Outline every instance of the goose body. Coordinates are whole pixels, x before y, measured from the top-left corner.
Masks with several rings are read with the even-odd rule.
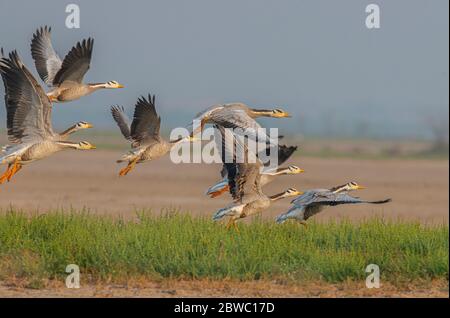
[[[282,223],[289,219],[294,219],[305,225],[305,221],[311,217],[323,211],[328,206],[335,206],[345,204],[358,204],[362,203],[373,204],[383,204],[391,201],[391,199],[372,201],[363,200],[349,195],[350,191],[362,189],[365,188],[354,182],[349,182],[349,183],[329,189],[314,189],[306,191],[291,202],[293,205],[287,212],[280,215],[276,218],[277,223]]]
[[[111,81],[103,83],[83,83],[83,79],[90,66],[92,55],[94,40],[89,38],[77,43],[62,60],[58,55],[54,49],[51,40],[51,28],[46,26],[40,28],[34,33],[31,45],[31,52],[40,78],[52,89],[46,94],[52,102],[66,102],[75,100],[101,89],[108,89],[121,88],[124,86],[115,81]]]
[[[81,128],[76,125],[62,134],[54,133],[51,118],[52,104],[41,87],[31,73],[22,62],[16,51],[9,53],[9,58],[0,57],[0,71],[5,87],[5,102],[7,113],[7,129],[9,141],[14,145],[4,146],[1,163],[8,163],[8,169],[0,178],[0,183],[11,179],[21,168],[23,164],[44,158],[58,151],[69,148],[82,150],[95,149],[93,145],[86,141],[72,142],[66,140],[68,135]],[[91,125],[83,122],[86,129]]]
[[[280,109],[267,110],[265,109],[253,109],[243,103],[230,103],[226,104],[216,104],[197,114],[192,122],[200,126],[192,128],[192,135],[202,132],[206,124],[212,124],[219,125],[226,128],[241,130],[248,135],[254,140],[263,138],[267,141],[272,142],[270,138],[264,134],[262,136],[259,130],[262,128],[255,120],[255,118],[262,117],[269,117],[278,118],[291,117],[288,113]]]
[[[157,159],[167,154],[174,146],[180,142],[191,140],[190,137],[179,139],[173,142],[168,142],[160,136],[160,129],[161,117],[156,113],[155,102],[155,95],[151,96],[149,94],[148,99],[144,97],[139,98],[135,106],[133,121],[130,126],[128,118],[125,113],[123,107],[117,106],[111,107],[111,113],[113,118],[116,122],[122,134],[131,144],[132,149],[124,155],[116,162],[128,162],[128,165],[120,171],[119,175],[123,176],[133,169],[136,164]]]

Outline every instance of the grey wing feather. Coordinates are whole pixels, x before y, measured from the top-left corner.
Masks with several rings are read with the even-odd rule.
[[[302,211],[304,211],[303,219],[306,220],[316,214],[320,212],[326,206],[334,206],[344,204],[355,204],[362,203],[377,204],[381,204],[386,203],[391,201],[391,199],[382,200],[376,201],[368,201],[353,197],[345,193],[333,193],[328,190],[324,189],[316,189],[307,191],[302,195],[298,197],[291,202],[295,206],[290,209],[297,214]]]
[[[210,118],[211,121],[226,128],[234,128],[251,129],[256,130],[262,127],[254,120],[254,119],[247,115],[246,111],[235,109],[230,109],[224,108],[223,110],[211,113]]]
[[[391,199],[372,201],[363,200],[359,198],[350,196],[349,194],[343,193],[339,193],[335,194],[331,194],[327,196],[321,197],[316,199],[316,202],[324,205],[328,205],[332,206],[344,204],[356,204],[360,203],[379,204],[383,204],[391,201]]]
[[[305,206],[292,206],[288,211],[277,216],[276,221],[278,223],[282,223],[286,221],[287,219],[296,218],[301,219],[302,213],[304,216],[305,212]]]
[[[4,95],[5,107],[7,104],[7,96],[8,96],[6,80],[4,74],[3,76],[3,72],[0,71],[1,76],[4,84],[4,88],[5,96]],[[4,58],[5,57],[3,48],[0,48],[0,60]]]
[[[325,195],[330,191],[326,189],[313,189],[315,190],[310,190],[306,191],[301,195],[291,201],[291,203],[298,206],[303,205],[307,205],[315,201],[317,197],[322,197],[320,196]]]
[[[149,95],[148,100],[143,97],[139,98],[136,104],[134,114],[133,120],[131,126],[130,134],[133,141],[138,144],[145,143],[149,143],[160,139],[160,127],[161,119],[158,115],[156,111],[155,104],[155,95]]]
[[[260,170],[263,164],[256,157],[254,154],[250,154],[250,151],[246,148],[245,144],[241,144],[237,139],[233,138],[233,133],[229,130],[216,124],[214,128],[218,129],[221,135],[222,149],[222,160],[227,173],[228,182],[231,194],[234,200],[244,200],[244,196],[248,198],[262,195],[260,180]],[[242,151],[245,156],[242,161],[237,160],[236,152]],[[228,134],[229,138],[223,137]],[[237,150],[231,150],[235,148]]]
[[[242,109],[236,109],[224,108],[215,112],[212,112],[209,118],[210,121],[226,128],[234,129],[236,138],[240,138],[242,143],[244,139],[251,140],[257,143],[256,148],[262,149],[268,146],[274,146],[278,144],[275,140],[271,139],[262,129],[261,125],[252,118]]]
[[[0,59],[0,71],[4,80],[7,93],[5,97],[7,113],[7,126],[9,141],[13,143],[18,143],[24,140],[39,138],[43,139],[54,134],[51,123],[51,104],[43,89],[22,62],[16,51],[9,54],[9,58],[4,58]]]
[[[33,38],[31,44],[31,53],[34,60],[36,68],[41,79],[49,86],[53,86],[53,83],[55,76],[61,68],[62,62],[60,58],[55,51],[52,45],[51,40],[51,28],[46,26],[40,28],[34,33]]]
[[[289,159],[292,154],[296,151],[298,147],[294,146],[278,145],[278,166],[282,165],[283,163]],[[273,145],[269,144],[264,150],[258,153],[258,157],[260,153],[265,152],[265,155],[269,155],[269,153],[273,147]],[[225,178],[227,175],[227,169],[224,164],[222,168],[220,173],[222,178]],[[270,165],[270,161],[264,162],[264,166],[268,166]],[[283,138],[283,136],[279,136],[279,139]]]
[[[131,140],[131,135],[129,122],[130,122],[127,115],[126,115],[123,107],[117,105],[111,107],[111,113],[113,118],[117,124],[122,134],[127,140]]]
[[[78,42],[69,52],[65,57],[63,61],[60,69],[55,76],[53,81],[53,85],[58,86],[66,81],[78,83],[78,84],[82,83],[84,76],[89,69],[91,60],[94,41],[91,37],[86,40],[85,38],[82,42]]]
[[[245,197],[250,198],[248,197],[258,196],[262,195],[262,191],[260,181],[261,174],[260,173],[260,169],[261,165],[259,161],[256,163],[238,163],[236,171],[237,171],[237,175],[235,177],[235,187],[233,199],[238,200],[243,200]]]

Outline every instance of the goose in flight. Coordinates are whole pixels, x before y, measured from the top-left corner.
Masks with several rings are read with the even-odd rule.
[[[51,37],[51,28],[46,26],[40,28],[34,33],[31,44],[31,52],[40,78],[52,89],[46,94],[52,102],[66,102],[78,99],[82,97],[90,94],[100,89],[110,89],[121,88],[124,86],[115,81],[110,81],[103,83],[83,83],[83,78],[90,66],[94,41],[92,38],[85,39],[77,43],[62,60],[60,58],[52,46]]]
[[[276,167],[278,168],[263,171],[261,177],[261,187],[273,181],[277,176],[286,175],[298,174],[304,172],[304,170],[294,165],[292,165],[285,167]],[[230,163],[228,168],[224,163],[221,171],[221,175],[223,179],[212,186],[207,190],[206,195],[208,195],[212,198],[218,197],[229,190],[227,175],[228,173],[228,169],[236,169],[236,164]],[[282,165],[285,162],[289,159],[292,154],[296,151],[298,147],[296,146],[278,145],[278,166]],[[263,166],[266,166],[270,163],[268,162]],[[270,146],[266,147],[270,149]]]
[[[67,140],[68,135],[79,129],[92,127],[87,123],[83,122],[60,134],[54,132],[51,120],[52,105],[44,90],[22,62],[17,52],[13,51],[9,54],[9,58],[0,57],[0,73],[5,85],[5,101],[7,116],[7,131],[9,142],[13,144],[5,147],[3,154],[0,158],[0,164],[8,163],[8,169],[0,178],[0,183],[10,179],[21,169],[23,165],[47,157],[56,152],[66,149],[76,149],[83,150],[96,149],[93,145],[87,141],[75,142]]]
[[[247,130],[247,134],[250,130],[250,135],[257,135],[259,129],[263,128],[255,121],[255,118],[262,117],[282,118],[291,117],[288,113],[283,110],[278,108],[269,110],[265,109],[254,109],[242,103],[231,103],[227,104],[217,104],[212,106],[196,115],[193,121],[193,123],[199,124],[199,127],[193,127],[192,136],[203,131],[204,127],[207,123],[219,125],[225,128],[233,128],[231,129],[239,128],[243,130]],[[264,136],[267,140],[271,141],[267,136]]]
[[[128,116],[127,118],[123,107],[119,106],[111,106],[111,113],[125,139],[131,142],[132,149],[116,162],[128,162],[128,165],[119,172],[119,176],[124,176],[134,168],[136,164],[157,159],[168,153],[177,143],[188,141],[194,141],[193,137],[180,138],[174,141],[166,141],[160,135],[160,129],[161,117],[156,113],[155,102],[155,95],[149,95],[147,100],[145,97],[140,97],[135,106],[134,117],[130,127]]]
[[[331,188],[332,189],[314,189],[306,191],[300,196],[295,199],[291,202],[293,205],[287,212],[280,215],[276,218],[276,223],[282,223],[289,219],[294,219],[306,226],[306,220],[320,212],[327,206],[335,206],[345,204],[358,204],[362,203],[375,204],[383,204],[391,201],[391,199],[372,201],[363,200],[349,195],[349,192],[355,190],[364,189],[364,187],[355,182],[349,182],[349,183]]]
[[[260,160],[256,158],[256,162],[253,163],[248,160],[242,163],[237,163],[234,165],[226,165],[226,167],[235,167],[228,170],[228,182],[230,194],[232,195],[233,203],[217,211],[213,216],[213,220],[216,221],[229,216],[229,221],[226,227],[228,229],[232,226],[238,231],[236,220],[261,212],[269,208],[272,202],[285,198],[303,194],[292,187],[283,192],[270,196],[263,193],[261,185],[261,175],[260,170],[263,166]],[[224,144],[225,152],[229,152],[233,146],[227,142],[228,138],[222,138],[222,143]],[[224,137],[225,131],[223,127],[218,127]],[[241,146],[245,149],[245,145]]]

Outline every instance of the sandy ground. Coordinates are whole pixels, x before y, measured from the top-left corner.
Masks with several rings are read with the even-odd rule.
[[[448,282],[442,281],[398,287],[381,283],[378,289],[374,288],[370,289],[366,288],[364,282],[359,283],[353,282],[339,284],[315,283],[307,283],[300,285],[291,285],[278,282],[267,282],[263,281],[251,282],[221,281],[190,281],[167,280],[159,282],[148,282],[140,283],[85,285],[81,284],[80,289],[69,289],[60,283],[53,286],[37,290],[24,288],[19,286],[0,284],[0,297],[7,297],[164,297],[230,297],[234,298],[251,297],[370,297],[445,297],[449,297]]]
[[[11,206],[30,212],[45,212],[50,209],[63,208],[87,208],[96,213],[133,217],[136,209],[151,209],[159,214],[160,209],[173,207],[195,214],[211,215],[215,211],[230,202],[230,198],[226,195],[216,199],[210,199],[204,195],[206,189],[218,180],[220,166],[216,164],[172,164],[168,156],[160,160],[140,165],[126,177],[117,177],[120,166],[114,162],[120,155],[121,151],[105,150],[73,151],[62,152],[44,160],[36,162],[24,167],[10,183],[0,185],[0,207],[4,212]],[[366,199],[380,199],[391,197],[394,202],[384,205],[371,206],[365,205],[341,206],[329,209],[318,215],[316,219],[339,218],[346,217],[357,219],[378,215],[393,218],[417,219],[426,222],[448,222],[449,200],[449,162],[444,160],[366,160],[303,158],[297,155],[288,163],[297,165],[307,170],[303,174],[280,177],[265,188],[267,194],[280,192],[289,187],[295,187],[300,190],[338,185],[353,180],[365,185],[369,189],[358,191],[357,195]],[[264,217],[272,218],[289,207],[289,199],[275,204],[269,211],[264,212]]]

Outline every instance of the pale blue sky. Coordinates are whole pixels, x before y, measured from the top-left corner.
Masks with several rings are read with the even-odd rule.
[[[428,131],[424,122],[426,116],[448,116],[449,99],[448,84],[448,0],[398,0],[394,1],[326,0],[226,0],[84,1],[49,1],[0,0],[0,45],[7,50],[17,49],[28,66],[34,71],[29,48],[31,35],[39,25],[50,25],[53,29],[53,43],[60,55],[64,55],[77,40],[90,36],[95,38],[92,66],[85,79],[94,82],[116,80],[127,86],[122,90],[104,91],[71,103],[56,105],[54,111],[54,125],[61,128],[77,120],[89,120],[99,128],[114,129],[108,110],[111,104],[122,104],[130,111],[139,94],[157,93],[157,106],[166,129],[186,124],[194,114],[214,103],[241,101],[257,108],[280,106],[293,113],[294,118],[282,122],[288,133],[348,135],[359,131],[374,137],[427,137]],[[381,9],[381,29],[371,31],[365,27],[365,6],[370,3],[378,3]],[[81,29],[65,28],[65,6],[70,3],[79,4],[81,11]],[[5,109],[1,107],[1,127],[5,127]],[[275,121],[264,120],[264,124],[271,124]]]

